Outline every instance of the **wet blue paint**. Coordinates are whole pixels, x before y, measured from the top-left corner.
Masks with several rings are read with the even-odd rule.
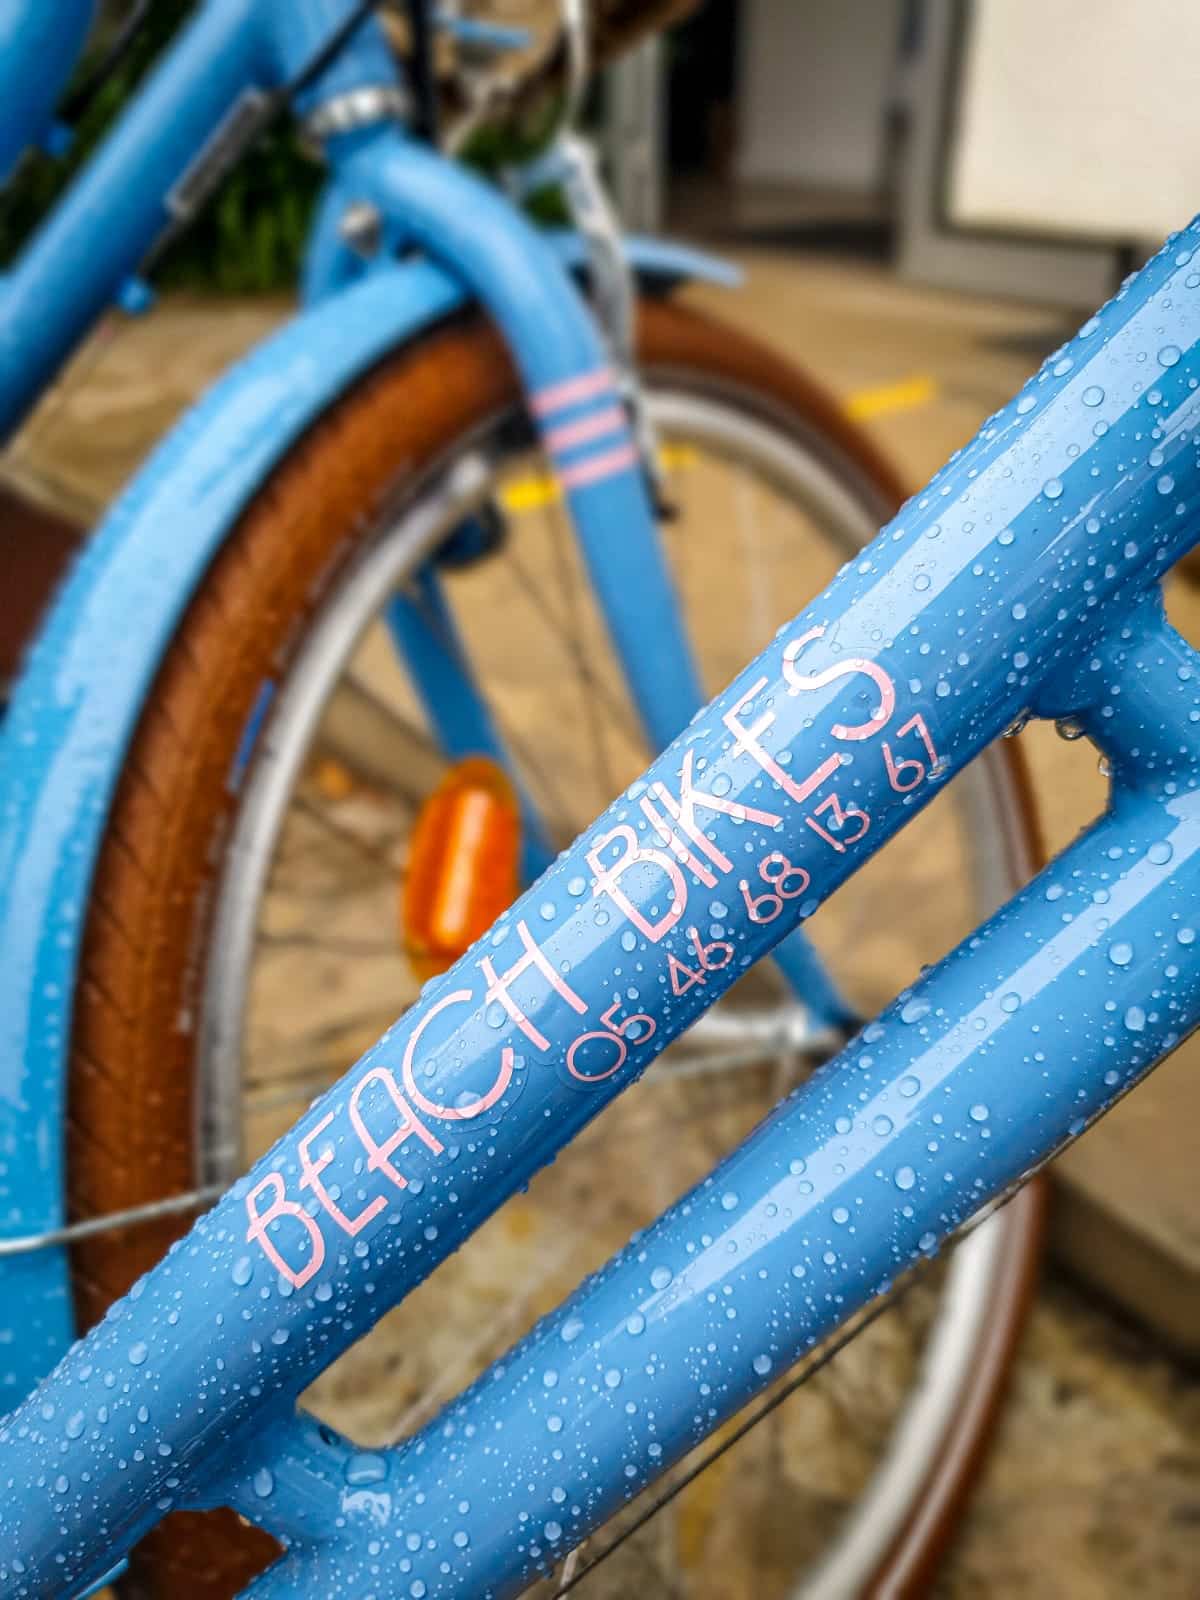
[[[1175,239],[986,426],[459,963],[330,1090],[0,1429],[0,1579],[13,1596],[49,1594],[93,1578],[169,1505],[230,1503],[283,1538],[292,1552],[253,1594],[513,1595],[638,1487],[989,1200],[1083,1128],[1200,1020],[1198,746],[1200,661],[1162,619],[1157,580],[1194,541],[1200,490],[1200,279],[1196,224]],[[748,1143],[416,1438],[390,1453],[365,1455],[290,1413],[301,1389],[561,1146],[738,975],[808,914],[990,740],[1031,713],[1075,717],[1113,765],[1112,800],[1103,818],[981,930],[924,977],[762,1125]],[[655,818],[675,817],[685,782],[699,789],[691,867],[666,848]],[[655,853],[612,875],[630,849]]]

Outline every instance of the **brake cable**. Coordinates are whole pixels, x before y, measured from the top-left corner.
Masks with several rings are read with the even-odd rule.
[[[73,124],[81,120],[95,97],[127,57],[143,24],[147,22],[154,0],[134,0],[132,7],[101,59],[64,101],[58,111],[61,122]]]

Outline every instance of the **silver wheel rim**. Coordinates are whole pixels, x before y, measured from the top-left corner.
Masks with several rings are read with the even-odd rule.
[[[241,1143],[242,1041],[259,906],[287,808],[328,697],[369,625],[393,591],[486,497],[509,458],[501,447],[498,426],[464,441],[450,464],[430,474],[404,511],[371,536],[319,610],[282,684],[247,774],[215,904],[200,1012],[196,1145],[201,1183],[230,1183],[243,1169]],[[975,1228],[953,1254],[918,1370],[865,1490],[842,1519],[819,1562],[798,1581],[793,1600],[842,1600],[863,1590],[905,1525],[915,1498],[935,1461],[971,1375],[974,1352],[991,1314],[993,1282],[1005,1249],[1008,1215],[1000,1209]],[[803,506],[849,557],[872,538],[887,512],[872,485],[849,470],[820,437],[787,434],[739,406],[738,396],[706,384],[703,393],[682,385],[652,390],[653,417],[664,435],[679,435],[756,472]],[[1016,844],[1023,838],[1019,801],[1008,767],[993,749],[956,780],[971,823],[971,871],[979,917],[984,917],[1016,891],[1028,866]]]

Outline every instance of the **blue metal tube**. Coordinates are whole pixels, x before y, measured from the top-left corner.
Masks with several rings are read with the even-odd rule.
[[[891,1274],[1080,1125],[1196,1021],[1195,659],[1155,610],[1155,581],[1194,542],[1200,505],[1200,276],[1190,265],[1199,227],[1173,242],[999,414],[465,957],[330,1090],[0,1429],[0,1581],[13,1596],[52,1594],[92,1578],[168,1505],[222,1494],[237,1451],[270,1523],[275,1469],[258,1451],[263,1411],[280,1418],[308,1381],[464,1238],[734,979],[807,915],[993,737],[1032,707],[1085,716],[1121,771],[1111,814],[1052,871],[907,997],[782,1113],[654,1244],[673,1256],[630,1260],[600,1302],[605,1320],[578,1332],[609,1361],[610,1312],[666,1318],[645,1359],[672,1397],[663,1458],[711,1417],[684,1424],[680,1395],[724,1411],[761,1357],[778,1365],[829,1323],[798,1265],[849,1314]],[[699,1395],[707,1352],[688,1343],[727,1286],[705,1233],[772,1263],[766,1287],[747,1290],[712,1398]],[[426,1441],[406,1454],[381,1516],[422,1493],[438,1505],[455,1464]],[[535,1558],[519,1480],[499,1506],[508,1532],[492,1557],[498,1594]],[[608,1366],[580,1389],[543,1384],[570,1401],[572,1437],[608,1439]],[[279,1526],[332,1550],[344,1531],[279,1495]],[[599,1457],[575,1526],[610,1504],[617,1464]],[[461,1558],[441,1545],[426,1590],[451,1594]],[[812,1182],[811,1268],[788,1229]],[[525,1388],[514,1399],[543,1445],[556,1432]],[[631,1482],[650,1470],[652,1435],[643,1430]],[[467,1537],[488,1540],[486,1494]],[[546,1479],[538,1477],[528,1505],[541,1516]],[[498,1384],[494,1422],[511,1426]]]
[[[178,218],[171,204],[172,192],[213,139],[246,90],[275,88],[300,72],[334,34],[355,0],[205,0],[128,107],[116,126],[0,283],[0,439],[15,427],[97,316],[111,303],[168,224]],[[51,80],[29,56],[38,47],[64,53],[91,11],[92,0],[55,0],[55,5],[24,8],[16,1],[22,16],[8,66],[30,104],[21,121],[29,121]],[[400,78],[377,19],[369,18],[323,75],[299,99],[300,114],[343,92],[380,84],[397,85]],[[0,10],[0,44],[5,40],[5,14]],[[0,67],[0,90],[9,75]],[[0,144],[0,171],[6,148]]]
[[[486,755],[508,766],[493,720],[466,663],[460,637],[436,574],[428,565],[417,576],[415,594],[397,591],[388,603],[384,616],[398,653],[412,680],[414,688],[446,756],[453,761],[474,754]]]
[[[311,64],[344,23],[359,0],[254,0],[254,15],[273,62],[273,79],[282,83],[291,82]],[[401,79],[396,57],[390,48],[377,15],[366,17],[340,52],[311,85],[296,98],[296,110],[302,118],[321,103],[363,88],[399,86]]]
[[[386,216],[399,219],[415,241],[462,276],[497,321],[516,362],[564,491],[593,585],[644,726],[655,749],[669,743],[703,699],[687,643],[678,624],[678,610],[637,450],[627,425],[609,362],[593,320],[551,246],[500,193],[389,127],[333,141],[329,152],[344,191],[375,201]]]
[[[387,1457],[367,1458],[301,1424],[291,1424],[263,1450],[278,1472],[269,1497],[250,1455],[224,1493],[244,1516],[287,1531],[296,1552],[251,1588],[255,1600],[279,1600],[307,1585],[322,1594],[422,1595],[434,1600],[512,1597],[841,1323],[848,1309],[869,1303],[989,1200],[1001,1195],[1121,1095],[1200,1021],[1200,798],[1192,718],[1200,708],[1200,659],[1180,640],[1152,628],[1127,655],[1123,646],[1107,653],[1111,689],[1142,673],[1152,718],[1141,725],[1138,760],[1122,764],[1118,805],[1000,913],[896,1002],[810,1083],[794,1093],[736,1152],[413,1438]],[[372,1469],[371,1495],[354,1502]],[[362,1526],[375,1513],[368,1549]],[[1192,754],[1180,760],[1179,733]]]
[[[506,749],[470,667],[461,638],[436,572],[428,565],[419,573],[416,597],[398,590],[385,609],[386,624],[442,750],[453,761],[475,754],[491,757],[511,776],[518,792],[522,821],[522,882],[531,882],[551,863],[553,852],[546,829]]]
[[[133,100],[116,127],[0,283],[0,438],[13,429],[92,322],[112,301],[122,281],[131,275],[171,217],[165,199],[231,106],[250,85],[269,83],[269,61],[261,29],[254,24],[255,0],[205,0],[181,38]]]
[[[42,138],[51,122],[56,101],[82,49],[93,20],[94,0],[58,0],[53,6],[34,0],[0,0],[0,104],[4,112],[0,133],[0,183],[6,182],[24,149]]]

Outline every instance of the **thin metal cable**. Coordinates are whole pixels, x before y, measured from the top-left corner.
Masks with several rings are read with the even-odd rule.
[[[607,1544],[594,1559],[567,1578],[554,1593],[553,1600],[558,1600],[577,1586],[681,1494],[691,1484],[778,1408],[805,1383],[823,1369],[856,1337],[908,1293],[913,1284],[927,1272],[929,1266],[923,1262],[906,1279],[903,1284],[845,1325],[834,1339],[822,1347],[818,1355],[803,1363],[793,1377],[754,1412],[724,1441],[705,1456],[649,1505],[637,1519]]]

